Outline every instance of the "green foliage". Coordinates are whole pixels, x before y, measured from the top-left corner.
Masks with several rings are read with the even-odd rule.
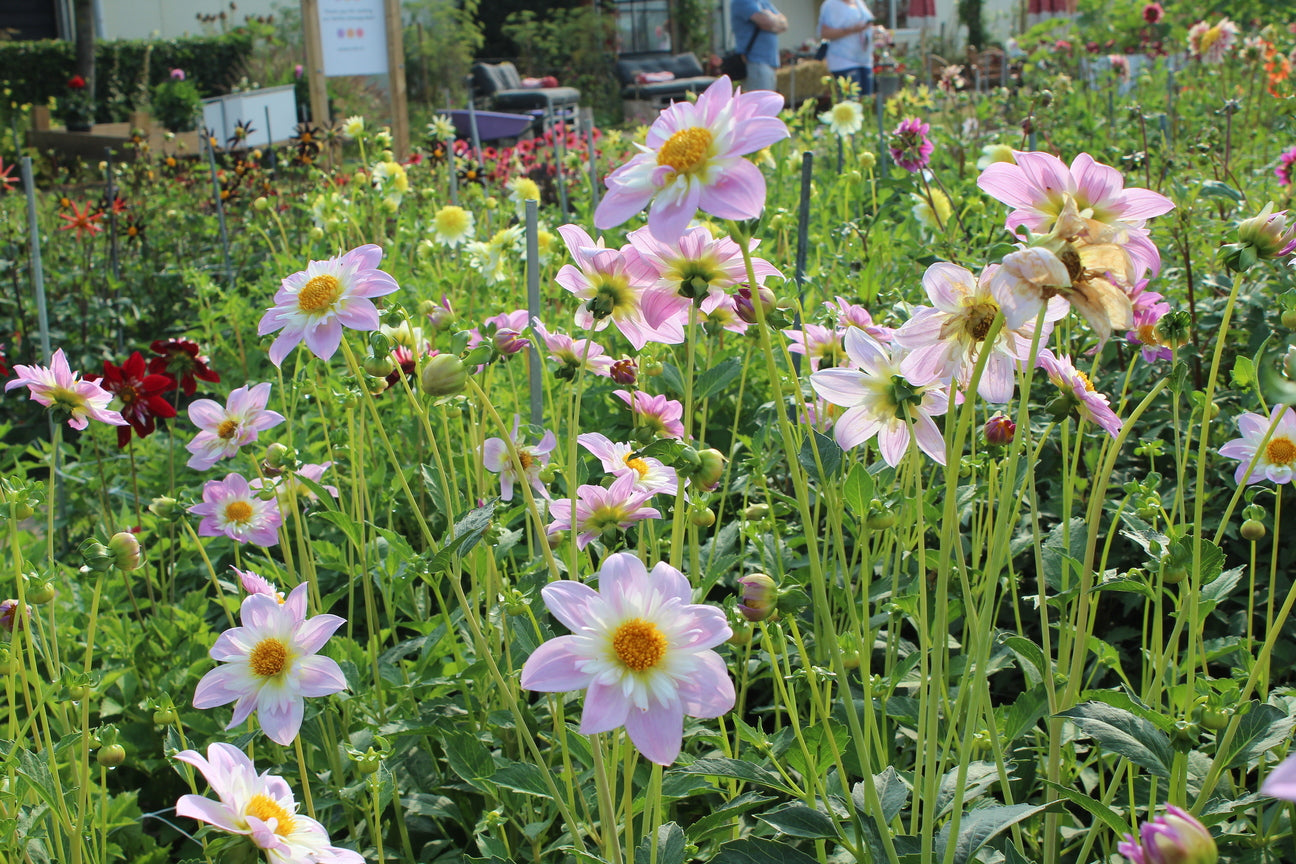
[[[96,43],[95,104],[99,123],[126,119],[130,111],[139,106],[140,75],[147,69],[146,89],[167,80],[171,68],[183,68],[200,94],[210,96],[225,93],[237,78],[253,47],[253,37],[245,30],[221,35],[186,37],[167,41],[127,40],[100,41]],[[67,81],[74,69],[74,49],[72,43],[58,40],[27,41],[0,41],[0,77],[13,90],[12,99],[19,103],[43,104],[62,95]]]
[[[413,23],[405,27],[406,78],[410,100],[440,106],[444,105],[444,91],[448,89],[452,104],[462,105],[466,97],[465,80],[474,58],[484,43],[482,28],[477,16],[479,0],[463,0],[457,3],[450,0],[413,0],[405,4],[406,12],[412,14]]]
[[[612,71],[615,54],[615,25],[611,9],[596,9],[593,5],[567,9],[552,9],[542,18],[530,9],[511,14],[503,25],[503,33],[516,44],[519,69],[524,75],[555,75],[562,85],[576,87],[582,91],[582,103],[593,107],[599,124],[619,121],[621,111],[620,88]]]
[[[155,87],[152,94],[151,109],[153,116],[166,128],[175,132],[188,131],[195,128],[197,121],[197,114],[201,106],[201,98],[195,86],[188,80],[174,80],[170,79]]]
[[[703,0],[677,0],[675,7],[680,41],[680,45],[676,48],[676,52],[693,52],[704,65],[712,51],[712,35],[711,26],[713,5]]]

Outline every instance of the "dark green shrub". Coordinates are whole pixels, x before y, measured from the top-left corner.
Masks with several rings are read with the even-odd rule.
[[[252,33],[241,30],[217,36],[188,37],[163,41],[131,40],[100,41],[96,45],[96,76],[94,100],[98,123],[125,120],[138,103],[141,69],[149,68],[146,89],[167,80],[172,68],[184,68],[191,83],[202,97],[224,94],[238,77],[253,48]],[[67,81],[74,70],[74,49],[72,43],[58,40],[0,41],[0,79],[8,82],[17,103],[45,104],[50,98],[62,95]]]
[[[173,77],[154,88],[151,99],[151,110],[154,117],[166,128],[174,132],[190,131],[197,126],[197,114],[201,106],[201,97],[196,87],[186,77],[175,77],[173,69]]]

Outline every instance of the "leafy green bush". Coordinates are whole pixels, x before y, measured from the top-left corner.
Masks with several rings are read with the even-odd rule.
[[[582,104],[591,105],[600,124],[619,123],[622,109],[618,85],[612,71],[615,54],[615,23],[612,13],[587,6],[568,9],[551,9],[543,20],[534,11],[526,10],[511,14],[503,25],[503,33],[516,44],[519,70],[525,75],[555,75],[562,85],[576,87],[582,91]]]
[[[183,68],[199,94],[205,97],[227,92],[252,51],[253,39],[250,33],[241,30],[217,36],[188,37],[164,41],[132,40],[100,41],[96,46],[96,74],[94,101],[99,122],[123,121],[138,104],[141,69],[149,68],[147,88],[166,80],[171,68]],[[61,94],[74,67],[74,48],[71,42],[53,40],[0,42],[0,80],[8,81],[15,102],[41,104]]]
[[[190,131],[196,127],[196,115],[201,105],[201,97],[195,86],[182,74],[177,78],[174,73],[180,70],[173,70],[172,77],[155,87],[152,94],[151,106],[153,115],[165,128],[175,132]]]

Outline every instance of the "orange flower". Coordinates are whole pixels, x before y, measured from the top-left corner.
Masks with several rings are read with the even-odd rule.
[[[56,215],[67,222],[58,230],[76,230],[78,239],[82,238],[84,234],[88,234],[92,237],[104,229],[98,223],[103,216],[101,212],[93,211],[89,202],[84,202],[81,208],[69,201],[68,206],[73,214],[60,213]]]

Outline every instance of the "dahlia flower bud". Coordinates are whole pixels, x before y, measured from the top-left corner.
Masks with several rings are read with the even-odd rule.
[[[104,545],[93,538],[89,538],[80,545],[79,550],[82,556],[84,565],[92,571],[99,572],[106,572],[116,565],[116,555]]]
[[[168,496],[161,496],[153,499],[147,509],[162,520],[173,521],[182,517],[186,510],[181,507],[176,499]]]
[[[23,616],[18,612],[19,602],[15,599],[8,599],[0,603],[0,630],[7,632],[12,632],[16,626],[21,626],[22,621],[31,614],[31,607],[27,606],[27,615]]]
[[[1117,849],[1133,864],[1217,864],[1219,851],[1208,829],[1187,812],[1173,805],[1166,805],[1166,813],[1142,824],[1138,838],[1128,833]]]
[[[711,489],[719,482],[723,475],[724,469],[724,455],[714,448],[708,448],[697,452],[700,464],[693,476],[693,480],[705,489]]]
[[[613,363],[609,373],[612,380],[617,383],[624,385],[633,385],[637,378],[635,361],[630,358],[624,358]]]
[[[141,565],[141,556],[140,545],[135,535],[129,532],[118,532],[109,539],[107,547],[114,557],[114,562],[117,569],[126,572],[137,570]]]
[[[1296,250],[1296,222],[1289,224],[1287,210],[1274,213],[1274,205],[1271,200],[1258,215],[1242,222],[1238,229],[1239,243],[1223,246],[1222,255],[1227,267],[1236,272],[1243,272],[1260,261],[1283,257]]]
[[[437,397],[457,394],[462,391],[468,376],[468,371],[458,356],[451,354],[438,354],[429,359],[422,371],[420,381],[421,389],[429,395]]]
[[[756,622],[766,620],[776,611],[777,583],[768,575],[761,573],[753,573],[737,579],[740,590],[740,601],[737,608],[747,621]]]
[[[1003,414],[995,414],[985,425],[984,432],[987,443],[993,446],[1004,446],[1012,442],[1015,435],[1016,423]]]
[[[740,319],[748,324],[756,324],[758,320],[753,301],[753,293],[749,287],[742,287],[737,290],[735,297],[736,314]],[[758,297],[767,319],[776,310],[776,298],[772,290],[762,286],[757,289],[756,297]]]

